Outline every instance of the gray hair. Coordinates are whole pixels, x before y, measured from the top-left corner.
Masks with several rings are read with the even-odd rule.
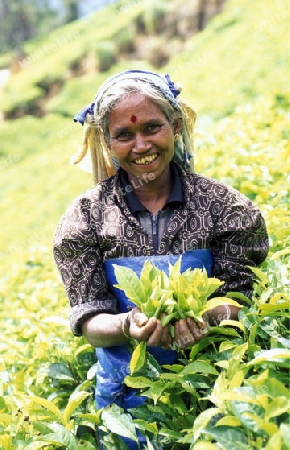
[[[125,79],[120,81],[104,92],[98,104],[97,112],[95,110],[94,119],[95,123],[102,129],[106,143],[110,140],[108,125],[110,112],[114,109],[120,101],[124,98],[137,93],[142,95],[155,104],[163,112],[169,123],[173,124],[176,118],[182,118],[182,110],[174,108],[172,104],[166,99],[164,95],[156,86],[138,79]]]

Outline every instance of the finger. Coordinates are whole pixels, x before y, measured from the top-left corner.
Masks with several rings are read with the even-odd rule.
[[[175,322],[176,327],[177,325],[178,333],[183,334],[188,334],[188,332],[190,332],[187,321],[184,319],[178,320],[180,321]]]
[[[149,319],[147,317],[147,321],[144,326],[139,326],[135,321],[131,322],[130,331],[130,333],[131,337],[140,341],[147,341],[148,337],[151,335],[154,330],[156,326],[157,320],[155,317],[153,317]]]
[[[134,320],[137,326],[141,327],[145,325],[148,321],[148,317],[144,314],[140,312],[141,313],[136,313],[134,316]]]
[[[148,345],[153,346],[159,346],[160,344],[163,328],[160,321],[158,320],[154,329],[148,338],[147,343]]]
[[[195,322],[192,318],[188,317],[187,318],[187,324],[189,328],[191,333],[194,337],[196,342],[203,338],[207,333],[208,332],[208,328],[206,326],[204,322]]]
[[[209,323],[205,320],[201,322],[198,322],[198,326],[203,336],[207,334],[208,334],[208,333],[210,329]]]
[[[172,345],[172,338],[170,334],[170,331],[168,326],[162,328],[162,332],[160,342],[160,346],[164,347],[165,349],[169,349]]]
[[[186,320],[183,319],[175,323],[175,334],[174,341],[179,348],[182,349],[186,348],[186,347],[194,345],[194,337],[191,332],[186,321]]]
[[[166,326],[162,328],[162,333],[160,341],[160,346],[166,349],[167,350],[171,348],[173,339],[171,337],[169,325],[166,325]],[[166,315],[164,312],[162,315],[161,313],[161,318],[166,317]]]
[[[143,313],[141,311],[138,307],[134,307],[130,312],[130,320],[131,322],[135,322],[137,326],[143,326],[148,321],[148,317]]]
[[[201,332],[197,324],[192,318],[188,317],[186,320],[188,327],[191,333],[195,338],[199,338],[201,333]]]

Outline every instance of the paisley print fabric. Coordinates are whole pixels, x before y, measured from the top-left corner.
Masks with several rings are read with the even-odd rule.
[[[61,276],[71,305],[70,320],[72,332],[76,335],[81,335],[81,324],[91,316],[102,312],[118,314],[118,306],[116,298],[110,293],[104,271],[103,262],[109,259],[136,256],[147,256],[154,255],[153,241],[127,207],[118,174],[103,181],[77,198],[65,213],[57,227],[54,240],[54,257]],[[213,275],[225,282],[219,290],[218,295],[224,295],[229,291],[238,291],[250,296],[252,285],[252,272],[246,266],[258,266],[266,257],[268,250],[268,238],[264,220],[258,208],[247,198],[237,191],[221,182],[195,174],[186,172],[179,168],[186,204],[183,209],[177,208],[170,217],[161,240],[157,255],[173,254],[177,255],[193,249],[210,249],[214,260]]]

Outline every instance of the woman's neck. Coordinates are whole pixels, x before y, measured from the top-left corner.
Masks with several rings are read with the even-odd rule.
[[[150,180],[149,177],[142,179],[136,178],[129,175],[128,178],[136,196],[143,205],[151,212],[155,214],[162,209],[168,198],[170,194],[172,187],[172,178],[169,166],[168,169],[157,179]]]

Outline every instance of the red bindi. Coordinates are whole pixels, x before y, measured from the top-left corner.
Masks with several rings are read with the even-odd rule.
[[[132,123],[136,123],[137,119],[138,118],[134,115],[131,116],[131,121]]]

